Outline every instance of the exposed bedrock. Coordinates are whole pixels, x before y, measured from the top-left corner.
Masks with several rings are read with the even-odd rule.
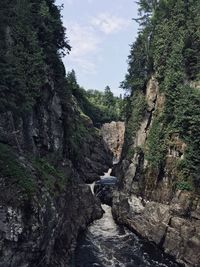
[[[180,138],[178,133],[170,133],[165,158],[165,164],[160,168],[154,169],[150,166],[146,157],[147,144],[151,128],[156,115],[162,112],[165,102],[165,96],[159,92],[159,88],[158,83],[153,76],[148,83],[146,88],[145,99],[145,111],[135,134],[125,133],[125,144],[120,162],[114,169],[112,175],[118,176],[118,189],[114,192],[112,212],[114,217],[118,223],[126,225],[144,237],[160,246],[166,252],[175,258],[179,262],[187,266],[191,266],[196,267],[200,266],[200,201],[199,194],[193,191],[179,190],[174,186],[179,182],[175,163],[184,159],[186,145]],[[135,120],[130,118],[126,126],[130,131],[130,123]]]
[[[70,95],[68,100],[63,102],[55,91],[53,82],[50,78],[43,90],[43,94],[31,110],[22,116],[10,111],[0,114],[0,185],[1,189],[0,200],[0,266],[4,267],[53,266],[68,266],[68,262],[76,243],[76,239],[79,233],[86,228],[88,224],[102,216],[102,211],[99,200],[94,196],[85,181],[94,182],[112,165],[112,155],[99,133],[94,127],[90,119],[81,112],[74,97]]]
[[[113,207],[113,213],[114,217],[118,223],[127,225],[131,229],[149,240],[154,242],[172,256],[179,262],[184,264],[184,266],[192,266],[199,267],[200,255],[199,249],[200,245],[200,203],[199,198],[191,198],[187,193],[177,192],[176,196],[172,200],[170,204],[165,204],[153,201],[148,201],[134,195],[127,197],[127,194],[122,192],[118,193],[115,192],[113,199],[114,204]]]
[[[116,182],[117,178],[112,176],[107,176],[109,177],[105,177],[100,180],[96,182],[95,181],[94,190],[95,195],[99,198],[102,204],[106,204],[107,205],[112,206],[113,193],[116,188]]]
[[[103,137],[104,140],[108,146],[111,151],[113,152],[114,158],[115,161],[119,161],[121,155],[123,143],[124,141],[125,123],[123,122],[116,122],[112,121],[114,122],[104,124],[101,129],[101,133]]]

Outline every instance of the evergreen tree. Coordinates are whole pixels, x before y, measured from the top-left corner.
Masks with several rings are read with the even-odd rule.
[[[108,86],[106,86],[104,92],[104,99],[105,105],[112,107],[112,106],[114,102],[114,97],[112,92],[111,91],[110,87]]]
[[[19,112],[23,112],[29,110],[34,105],[37,98],[40,97],[42,89],[47,80],[46,74],[52,72],[52,78],[55,82],[55,88],[62,96],[65,94],[63,89],[66,85],[64,65],[61,60],[62,55],[71,49],[65,37],[65,29],[62,24],[60,12],[60,8],[55,5],[55,1],[51,0],[19,0],[13,1],[5,0],[1,3],[0,16],[1,14],[0,27],[1,38],[0,43],[0,55],[1,59],[0,64],[0,111],[9,110],[14,110]]]
[[[200,168],[199,148],[200,140],[198,133],[200,131],[199,114],[199,92],[192,85],[199,82],[200,74],[200,21],[199,17],[200,7],[200,2],[196,0],[189,1],[181,0],[174,1],[170,0],[150,1],[142,0],[138,2],[139,6],[139,17],[138,21],[141,28],[136,42],[132,45],[129,60],[128,72],[122,85],[122,87],[130,92],[130,96],[126,99],[126,116],[128,123],[128,128],[127,132],[136,132],[135,128],[139,127],[145,105],[145,101],[142,107],[137,106],[145,92],[145,85],[151,75],[154,74],[159,82],[159,89],[165,96],[165,100],[163,112],[154,114],[154,122],[150,130],[148,138],[148,143],[145,151],[149,166],[156,169],[163,168],[165,164],[168,143],[173,132],[178,133],[182,141],[186,143],[187,148],[185,152],[184,158],[177,167],[177,176],[175,179],[188,184],[188,188],[192,188],[197,185],[197,191],[200,184],[199,170]]]

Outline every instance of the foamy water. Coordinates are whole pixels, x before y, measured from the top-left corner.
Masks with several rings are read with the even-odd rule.
[[[106,205],[101,205],[105,213],[101,219],[96,221],[88,227],[87,231],[79,238],[77,247],[71,267],[175,267],[179,266],[173,262],[156,247],[144,241],[125,227],[117,225],[113,219],[111,209],[112,208]],[[101,181],[106,181],[116,179],[115,177],[110,176],[112,169],[109,169],[108,172],[101,176]],[[95,182],[89,185],[93,194],[94,194],[94,190]]]
[[[155,267],[161,266],[164,267],[172,267],[179,266],[174,263],[168,258],[159,250],[155,247],[144,241],[137,236],[126,228],[116,225],[113,219],[110,206],[105,205],[101,205],[105,212],[103,217],[99,220],[95,221],[88,229],[86,233],[80,237],[72,266],[79,267],[140,267],[148,267],[146,266]]]

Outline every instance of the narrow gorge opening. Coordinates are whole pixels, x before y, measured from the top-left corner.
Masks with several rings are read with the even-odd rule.
[[[180,266],[174,262],[170,257],[166,255],[155,245],[150,243],[130,230],[125,226],[116,223],[112,214],[112,200],[116,190],[117,190],[117,177],[112,176],[112,168],[110,168],[99,180],[89,185],[94,196],[98,198],[101,203],[101,206],[104,212],[102,218],[93,222],[86,230],[79,235],[76,247],[71,264],[71,267],[86,267],[90,266],[97,267],[147,267],[145,266],[153,267],[157,267],[161,266],[166,267],[176,267]],[[111,122],[102,126],[101,133],[106,144],[113,154],[113,166],[117,164],[120,160],[124,140],[125,126],[125,122]]]
[[[200,0],[194,0],[100,0],[1,0],[0,11],[0,189],[0,267],[143,267],[174,266],[200,267],[200,59]]]

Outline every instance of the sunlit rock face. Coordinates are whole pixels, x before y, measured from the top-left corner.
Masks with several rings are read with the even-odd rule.
[[[144,95],[145,103],[145,110],[144,115],[140,122],[137,132],[127,138],[131,138],[131,149],[133,153],[128,155],[123,149],[123,154],[120,162],[114,169],[112,174],[118,177],[118,188],[113,194],[112,208],[113,214],[118,223],[127,225],[132,229],[149,240],[154,242],[175,258],[186,266],[198,267],[200,263],[200,203],[199,194],[189,191],[176,189],[178,173],[175,163],[183,161],[185,156],[186,145],[177,132],[170,133],[166,148],[165,165],[159,168],[151,168],[146,157],[150,132],[152,126],[157,114],[161,114],[165,106],[165,96],[160,92],[159,85],[155,77],[151,77],[146,86]],[[125,134],[125,142],[127,141]]]
[[[116,122],[112,121],[114,122],[104,124],[101,129],[101,133],[103,137],[104,141],[105,141],[109,148],[113,153],[114,157],[114,160],[119,161],[121,155],[123,143],[124,141],[125,123],[123,122]]]

